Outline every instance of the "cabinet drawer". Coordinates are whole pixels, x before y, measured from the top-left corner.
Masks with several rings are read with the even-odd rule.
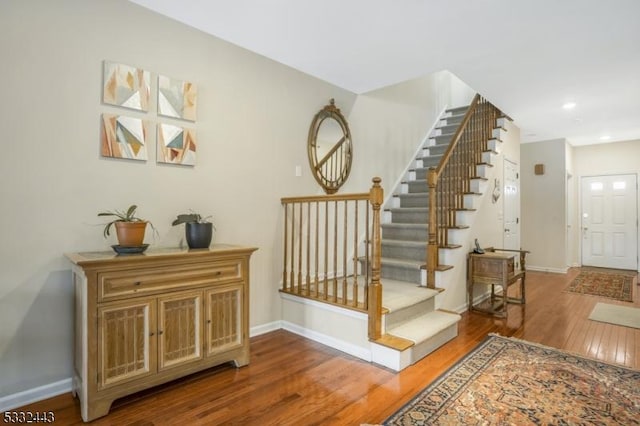
[[[239,259],[207,265],[183,265],[176,267],[164,267],[99,273],[98,278],[98,302],[176,290],[219,282],[235,281],[243,278],[242,261]]]
[[[480,257],[476,257],[472,258],[473,266],[472,264],[473,281],[481,283],[488,283],[501,282],[503,277],[509,277],[514,275],[514,257],[504,258]]]

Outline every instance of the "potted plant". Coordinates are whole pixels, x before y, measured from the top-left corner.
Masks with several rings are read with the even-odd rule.
[[[190,249],[201,248],[209,248],[213,235],[214,224],[208,220],[212,216],[203,217],[197,213],[191,213],[187,214],[179,214],[172,224],[174,226],[185,223],[185,235],[187,243]]]
[[[152,223],[136,216],[137,205],[132,205],[125,211],[116,210],[101,212],[97,216],[114,217],[114,219],[106,224],[104,228],[103,234],[105,238],[109,237],[112,224],[115,228],[118,241],[120,247],[142,247],[147,223],[155,230]]]

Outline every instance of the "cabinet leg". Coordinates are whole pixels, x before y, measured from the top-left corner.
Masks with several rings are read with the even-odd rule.
[[[109,412],[113,401],[112,399],[102,399],[98,400],[94,400],[89,403],[81,401],[81,413],[83,421],[89,422],[100,417],[106,416]]]
[[[248,351],[245,351],[233,360],[234,365],[238,368],[249,364],[250,359],[250,355]]]

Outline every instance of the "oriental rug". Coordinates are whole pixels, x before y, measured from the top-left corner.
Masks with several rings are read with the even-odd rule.
[[[574,424],[587,425],[640,425],[640,371],[633,370],[584,358],[555,349],[511,338],[489,335],[484,341],[398,411],[385,421],[385,425],[525,425],[533,424],[564,425]]]
[[[569,285],[566,291],[609,298],[622,301],[633,302],[633,297],[632,288],[634,280],[637,274],[632,271],[626,271],[598,270],[594,268],[583,269],[579,274]]]

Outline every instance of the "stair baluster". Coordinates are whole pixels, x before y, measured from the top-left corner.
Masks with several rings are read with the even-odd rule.
[[[369,319],[368,333],[370,339],[378,339],[382,332],[382,285],[380,281],[381,255],[381,209],[384,194],[380,178],[375,177],[370,192],[354,194],[338,194],[302,197],[290,197],[280,199],[284,209],[284,255],[281,292],[312,299],[365,313]]]

